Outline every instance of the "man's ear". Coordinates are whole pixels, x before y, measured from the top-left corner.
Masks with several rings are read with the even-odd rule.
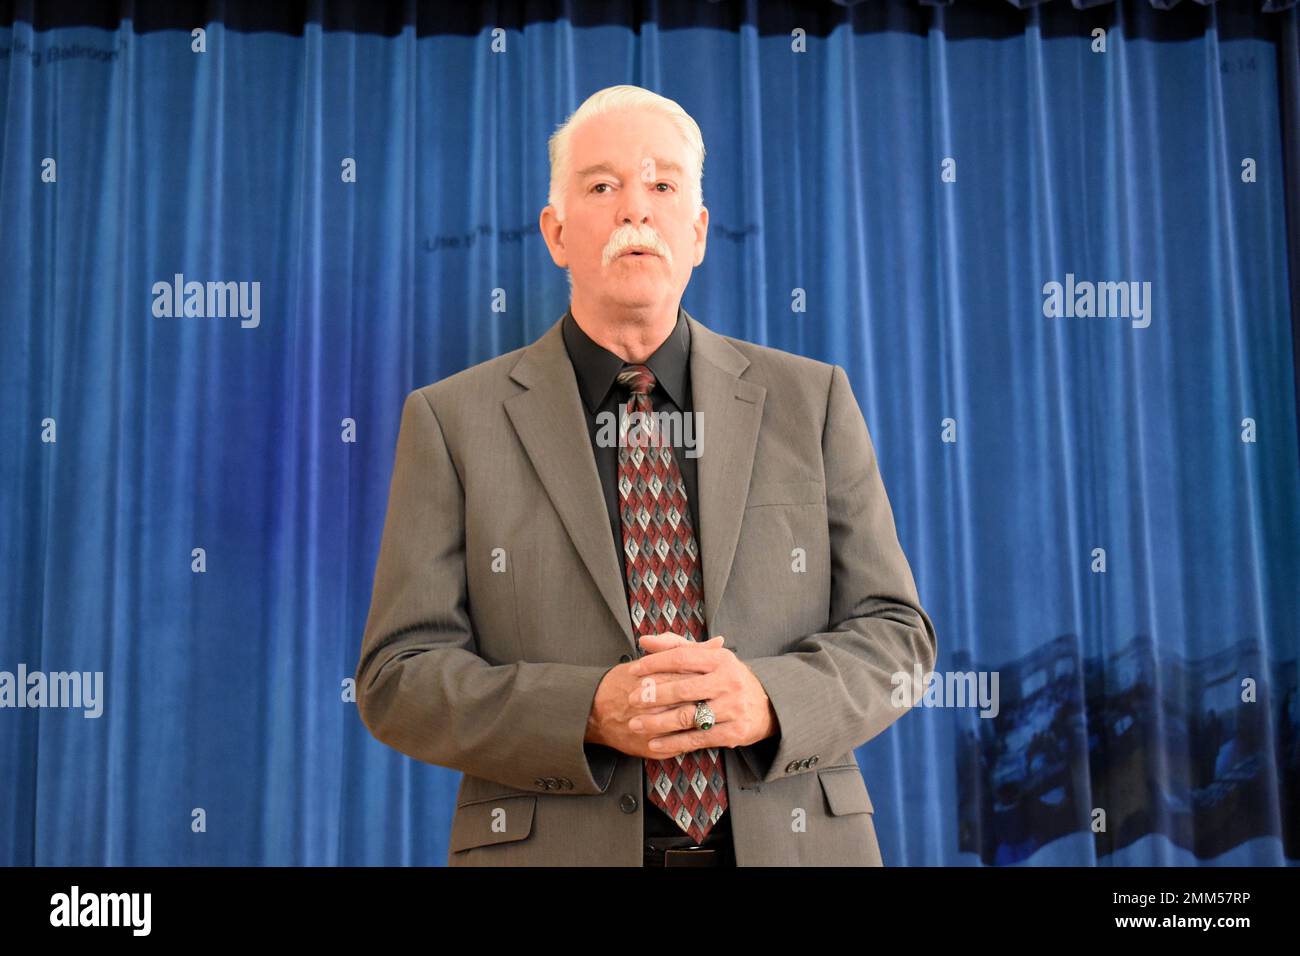
[[[567,255],[564,248],[562,236],[564,225],[558,216],[554,207],[549,204],[540,212],[539,227],[554,263],[561,268],[568,267]]]
[[[707,241],[708,212],[707,207],[702,206],[698,217],[693,225],[695,232],[695,259],[693,265],[698,266],[702,263],[705,253]]]

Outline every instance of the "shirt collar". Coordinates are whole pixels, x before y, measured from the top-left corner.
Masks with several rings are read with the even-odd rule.
[[[591,339],[574,320],[571,309],[565,312],[562,330],[566,348],[576,373],[581,393],[588,408],[593,414],[602,406],[620,371],[630,364]],[[676,325],[668,337],[644,363],[655,375],[657,388],[662,387],[668,396],[679,409],[685,409],[689,376],[690,330],[679,305]]]

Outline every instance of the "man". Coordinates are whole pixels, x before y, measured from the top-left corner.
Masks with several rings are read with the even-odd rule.
[[[896,706],[894,675],[932,670],[938,645],[899,543],[867,428],[842,368],[718,335],[688,315],[679,303],[692,271],[704,258],[708,214],[702,203],[703,145],[698,126],[674,101],[624,85],[593,94],[551,138],[551,193],[539,223],[554,263],[569,270],[572,306],[537,342],[409,393],[403,409],[387,515],[356,679],[358,712],[376,738],[419,760],[463,771],[448,851],[450,865],[882,865],[870,802],[853,750],[889,727],[920,695]]]

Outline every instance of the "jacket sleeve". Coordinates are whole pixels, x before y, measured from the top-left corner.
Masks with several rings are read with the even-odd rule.
[[[402,412],[393,471],[372,596],[355,677],[357,707],[363,723],[378,740],[415,759],[518,788],[582,795],[602,793],[609,785],[618,757],[617,750],[583,741],[596,690],[608,668],[552,663],[517,662],[493,665],[479,656],[468,610],[463,488],[442,428],[427,397],[418,390],[407,395]]]
[[[900,545],[870,435],[844,370],[832,367],[822,445],[826,484],[832,583],[829,630],[805,636],[791,650],[779,655],[747,661],[771,699],[779,724],[779,734],[746,748],[757,775],[767,782],[819,768],[806,762],[815,756],[824,761],[854,749],[884,731],[920,698],[925,681],[903,702],[894,701],[899,691],[893,675],[905,672],[909,685],[918,670],[924,680],[937,661],[937,638],[931,621],[920,605],[912,573]]]

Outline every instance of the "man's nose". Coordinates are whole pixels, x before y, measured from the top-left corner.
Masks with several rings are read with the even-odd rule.
[[[638,225],[650,222],[651,212],[651,205],[645,195],[639,190],[624,191],[624,200],[619,212],[620,223]]]

